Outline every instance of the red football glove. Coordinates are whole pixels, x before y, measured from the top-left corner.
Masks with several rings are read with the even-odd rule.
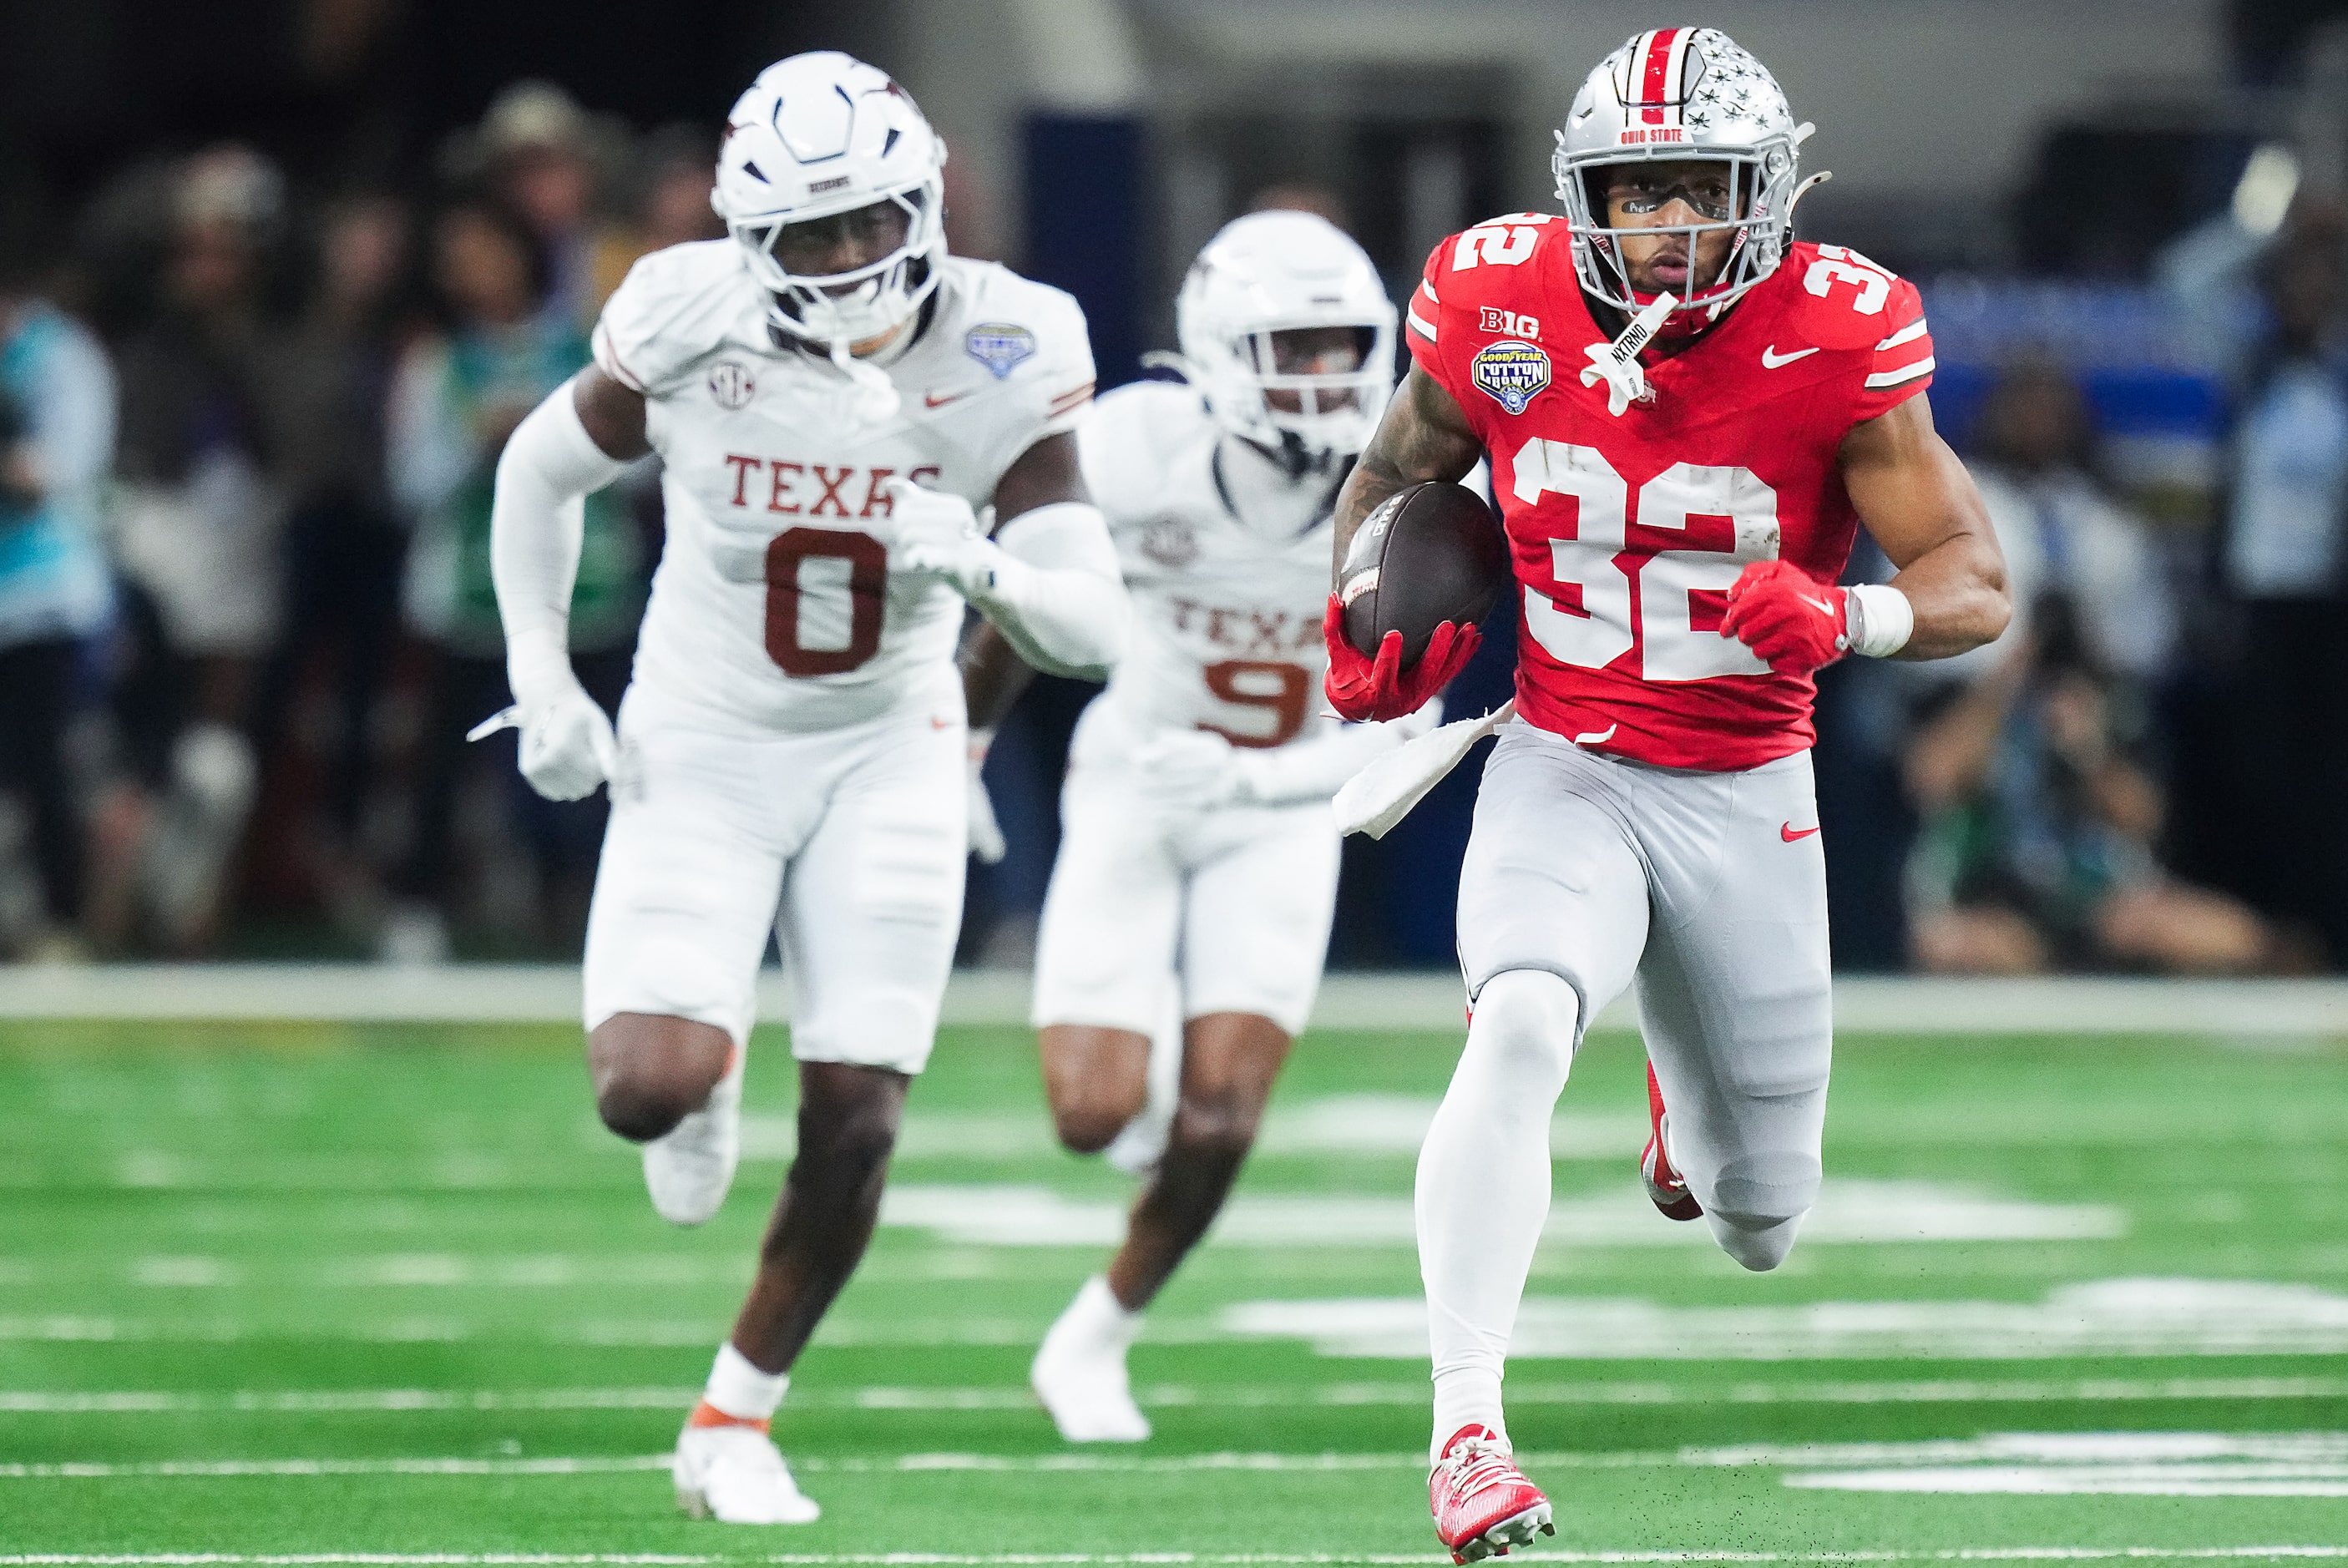
[[[1334,709],[1343,717],[1353,721],[1392,720],[1415,712],[1440,691],[1468,663],[1480,643],[1480,634],[1473,625],[1460,627],[1447,621],[1437,626],[1422,656],[1408,673],[1401,669],[1403,638],[1399,631],[1389,630],[1373,661],[1355,650],[1345,636],[1342,604],[1333,592],[1324,618],[1324,636],[1330,657],[1323,688]]]
[[[1740,639],[1777,675],[1792,676],[1807,675],[1841,657],[1849,646],[1846,591],[1840,587],[1822,584],[1790,562],[1773,560],[1749,563],[1726,593],[1727,607],[1721,624],[1721,634]]]

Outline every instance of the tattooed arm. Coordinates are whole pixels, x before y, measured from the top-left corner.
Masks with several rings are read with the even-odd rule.
[[[1430,480],[1457,480],[1471,470],[1484,452],[1457,403],[1443,387],[1414,364],[1387,407],[1379,427],[1341,492],[1335,510],[1333,580],[1363,519],[1387,497],[1416,483]]]

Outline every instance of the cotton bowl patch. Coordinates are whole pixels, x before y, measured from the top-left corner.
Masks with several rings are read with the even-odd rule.
[[[1537,346],[1517,340],[1505,340],[1488,345],[1475,355],[1470,365],[1473,384],[1500,403],[1509,415],[1521,415],[1533,398],[1550,385],[1553,371],[1548,355]]]
[[[985,323],[973,327],[966,335],[966,353],[986,366],[998,380],[1006,377],[1019,364],[1033,356],[1036,350],[1035,335],[1029,329],[1014,324]]]

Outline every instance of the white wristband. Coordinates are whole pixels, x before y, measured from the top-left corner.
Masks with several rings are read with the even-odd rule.
[[[563,632],[559,628],[529,626],[516,629],[507,639],[508,682],[517,704],[526,709],[539,707],[562,696],[578,685],[570,661]]]
[[[1914,607],[1902,592],[1888,584],[1859,584],[1847,590],[1846,616],[1850,651],[1869,657],[1886,657],[1905,647],[1914,631]]]

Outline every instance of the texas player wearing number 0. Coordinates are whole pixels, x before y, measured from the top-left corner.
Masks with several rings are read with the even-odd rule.
[[[1072,1441],[1140,1441],[1150,1429],[1129,1392],[1126,1357],[1142,1311],[1215,1217],[1248,1150],[1275,1076],[1309,1014],[1325,955],[1340,857],[1330,797],[1354,770],[1432,722],[1431,710],[1388,724],[1341,724],[1323,715],[1321,619],[1334,501],[1392,388],[1397,313],[1368,256],[1328,221],[1299,211],[1262,211],[1234,220],[1202,248],[1176,300],[1181,382],[1141,381],[1103,397],[1078,431],[1084,477],[1108,518],[1136,613],[1132,646],[1076,730],[1062,800],[1063,835],[1041,921],[1033,1007],[1052,1113],[1062,1142],[1145,1175],[1122,1246],[1049,1330],[1032,1366],[1032,1382],[1063,1436]],[[968,655],[973,714],[1003,706],[1017,676],[982,640]]]
[[[762,949],[773,931],[794,984],[791,1047],[799,1065],[798,1144],[749,1294],[675,1454],[676,1495],[687,1511],[740,1523],[802,1522],[816,1517],[767,1434],[792,1363],[869,1242],[908,1083],[927,1061],[959,923],[966,841],[963,704],[953,658],[966,602],[1044,666],[1075,673],[1115,663],[1130,617],[1102,517],[1084,496],[1072,430],[1095,378],[1082,314],[1065,294],[944,252],[941,143],[911,99],[883,72],[835,52],[793,57],[765,70],[731,111],[712,198],[730,237],[660,251],[638,263],[607,304],[593,337],[595,363],[522,422],[499,464],[491,545],[527,776],[541,794],[576,798],[608,781],[613,801],[585,944],[585,1022],[599,1113],[613,1130],[640,1143],[654,1208],[680,1224],[705,1221],[722,1202],[736,1164],[741,1076]],[[649,449],[662,456],[668,533],[616,733],[571,676],[564,625],[581,539],[576,500]],[[991,502],[998,521],[988,539],[974,514]]]
[[[1921,659],[1952,655],[1997,636],[2009,615],[2002,560],[1978,496],[1928,411],[1932,350],[1918,292],[1859,254],[1791,239],[1801,127],[1766,68],[1717,30],[1668,26],[1636,36],[1590,73],[1560,129],[1553,165],[1563,213],[1521,213],[1478,225],[1437,245],[1405,312],[1414,365],[1339,504],[1337,552],[1382,498],[1415,481],[1456,478],[1488,457],[1519,586],[1517,710],[1487,763],[1457,900],[1457,944],[1474,1010],[1463,1057],[1421,1153],[1416,1202],[1436,1392],[1430,1499],[1440,1537],[1463,1562],[1528,1542],[1550,1522],[1549,1502],[1511,1462],[1501,1402],[1502,1361],[1550,1192],[1547,1122],[1588,1019],[1635,982],[1648,1050],[1653,1128],[1642,1174],[1667,1215],[1705,1219],[1718,1245],[1751,1270],[1777,1266],[1817,1194],[1831,1031],[1824,869],[1809,758],[1814,671],[1847,653]],[[1441,683],[1476,642],[1462,635],[1446,658],[1385,674],[1333,635],[1330,693],[1349,717],[1384,717]],[[1862,524],[1899,570],[1889,585],[1837,586]]]

